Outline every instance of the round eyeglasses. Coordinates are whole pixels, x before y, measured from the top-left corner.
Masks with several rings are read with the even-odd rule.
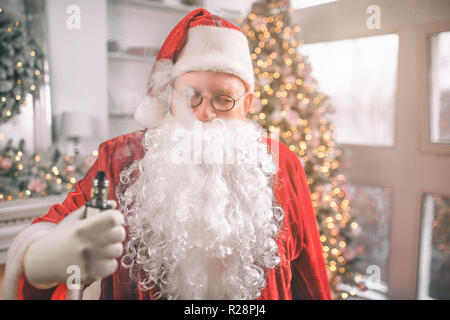
[[[191,108],[195,108],[200,106],[204,98],[209,99],[213,108],[219,111],[223,112],[232,110],[235,106],[238,101],[247,93],[245,91],[240,97],[236,98],[229,95],[220,93],[215,95],[211,97],[202,96],[199,92],[195,92],[193,96],[190,99],[190,104]]]

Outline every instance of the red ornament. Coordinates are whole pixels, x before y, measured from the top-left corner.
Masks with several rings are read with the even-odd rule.
[[[71,175],[72,174],[76,172],[76,167],[73,165],[69,165],[65,167],[65,171],[66,173]]]
[[[3,170],[8,170],[12,167],[13,161],[11,158],[3,158],[0,162],[0,168],[5,169]]]
[[[40,193],[45,190],[47,186],[45,182],[43,182],[39,179],[31,179],[27,187],[30,191],[33,191],[37,193]]]

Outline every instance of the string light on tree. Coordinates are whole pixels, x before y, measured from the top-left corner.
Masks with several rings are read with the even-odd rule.
[[[289,17],[293,11],[288,0],[260,0],[253,4],[251,12],[242,22],[241,28],[249,41],[251,56],[254,63],[255,83],[255,102],[250,112],[250,116],[271,132],[278,131],[281,141],[300,157],[307,177],[311,193],[312,203],[317,216],[323,250],[334,298],[346,299],[355,293],[342,292],[341,284],[353,284],[361,282],[361,276],[353,271],[353,261],[346,258],[352,238],[352,232],[358,229],[356,222],[352,222],[349,214],[350,206],[346,196],[345,176],[338,173],[342,152],[335,147],[334,125],[325,118],[326,113],[333,112],[334,107],[325,105],[328,96],[317,91],[317,81],[311,77],[311,66],[306,56],[302,55],[300,51],[304,42],[298,39],[298,34],[301,30],[300,26],[292,25]]]
[[[27,95],[31,94],[34,97],[38,92],[36,89],[42,81],[41,71],[43,68],[43,61],[41,51],[36,43],[32,39],[28,37],[24,25],[19,21],[13,20],[2,8],[0,11],[0,108],[0,124],[8,122],[21,112],[21,108],[25,107]]]
[[[25,143],[22,139],[16,148],[13,144],[12,139],[9,139],[5,146],[0,151],[0,202],[11,201],[19,199],[27,199],[33,197],[44,197],[53,194],[59,194],[72,191],[77,181],[84,176],[87,171],[94,163],[99,153],[95,150],[86,160],[81,163],[75,163],[75,159],[69,156],[62,157],[60,151],[56,149],[43,155],[37,154],[28,154],[25,150]]]

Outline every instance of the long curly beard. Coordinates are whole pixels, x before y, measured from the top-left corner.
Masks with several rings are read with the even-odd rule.
[[[146,150],[144,158],[134,162],[121,172],[117,196],[120,208],[125,215],[128,229],[128,240],[125,246],[125,253],[121,260],[122,266],[129,268],[131,277],[137,280],[142,290],[155,289],[155,299],[257,299],[266,284],[264,267],[273,268],[279,264],[278,250],[275,240],[279,232],[284,213],[275,201],[272,187],[277,169],[266,143],[262,141],[263,129],[255,122],[236,120],[223,120],[220,127],[215,123],[202,123],[202,152],[195,151],[195,137],[198,127],[186,126],[169,113],[155,129],[147,130],[143,143]],[[257,156],[252,158],[252,149]],[[175,136],[184,138],[180,142]],[[228,137],[221,140],[216,137]]]

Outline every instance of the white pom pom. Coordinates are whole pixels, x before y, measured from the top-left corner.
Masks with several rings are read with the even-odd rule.
[[[155,127],[164,116],[164,108],[158,99],[147,95],[141,103],[137,108],[134,115],[134,119],[139,122],[137,123],[145,128],[150,128]]]

